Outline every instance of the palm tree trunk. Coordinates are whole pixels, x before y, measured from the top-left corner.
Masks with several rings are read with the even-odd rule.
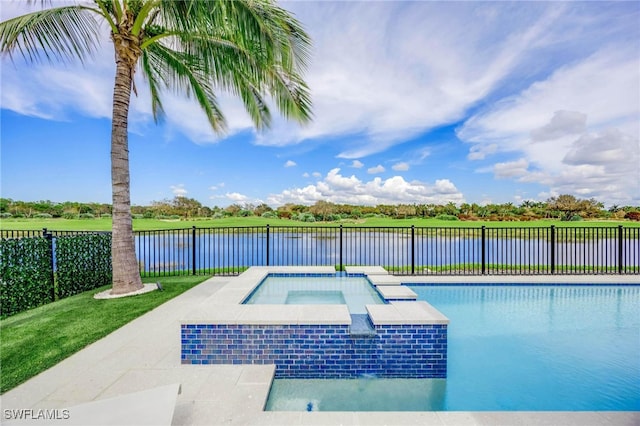
[[[112,255],[113,277],[112,294],[126,294],[143,288],[138,263],[136,257],[130,205],[130,179],[128,137],[128,113],[131,94],[132,80],[132,71],[125,61],[120,60],[116,54],[116,72],[114,89],[111,149],[112,195],[113,208],[112,243]]]

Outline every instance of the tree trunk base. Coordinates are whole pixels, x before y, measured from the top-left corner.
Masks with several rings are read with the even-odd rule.
[[[94,295],[94,299],[109,299],[120,298],[144,294],[158,289],[157,284],[144,284],[142,288],[138,290],[131,291],[124,293],[115,293],[111,290],[106,290],[102,292],[98,293]]]
[[[144,289],[146,287],[141,283],[132,283],[128,284],[120,285],[114,284],[110,294],[112,295],[126,295],[136,293]]]

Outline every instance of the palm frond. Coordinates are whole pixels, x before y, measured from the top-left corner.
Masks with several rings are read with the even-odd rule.
[[[193,95],[204,112],[210,124],[215,132],[222,133],[226,130],[226,121],[219,107],[211,82],[203,68],[199,59],[171,49],[159,43],[155,43],[147,47],[146,51],[155,64],[157,73],[162,73],[164,82],[168,88],[173,88],[177,91],[184,92],[189,96]],[[157,83],[158,78],[154,77]]]
[[[185,58],[196,57],[200,59],[205,72],[218,88],[240,97],[255,125],[260,129],[268,127],[271,121],[271,116],[266,99],[270,95],[283,115],[303,123],[311,120],[311,102],[308,88],[301,77],[307,65],[309,57],[310,39],[298,22],[285,11],[268,0],[238,1],[203,1],[192,0],[188,1],[162,3],[157,22],[166,27],[174,30],[168,40],[158,37],[153,41],[170,46],[183,53]]]
[[[83,62],[87,56],[94,52],[99,42],[99,25],[93,15],[99,11],[83,6],[67,6],[42,10],[14,18],[0,23],[0,51],[9,54],[17,50],[29,61],[39,61],[43,56],[49,60],[55,59],[64,61],[76,58]]]
[[[164,78],[166,74],[162,72],[162,64],[158,61],[156,56],[150,54],[150,50],[143,50],[141,58],[141,67],[143,71],[143,74],[149,84],[153,116],[156,123],[164,118],[165,114],[161,99],[159,86],[162,81],[166,87],[167,83]]]

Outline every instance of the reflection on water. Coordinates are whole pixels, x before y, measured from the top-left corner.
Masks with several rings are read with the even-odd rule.
[[[264,232],[240,233],[199,233],[194,237],[189,229],[183,232],[159,234],[145,233],[136,235],[136,251],[143,271],[180,270],[196,269],[213,268],[227,268],[235,266],[261,266],[267,264],[267,246],[269,262],[271,266],[297,265],[338,265],[342,252],[342,263],[346,265],[386,265],[405,266],[411,264],[411,255],[415,256],[415,266],[426,268],[440,266],[481,263],[482,257],[481,239],[476,237],[458,237],[415,235],[413,248],[406,234],[386,232],[345,232],[342,241],[334,236],[304,232],[296,233],[271,233],[268,241]],[[551,253],[549,242],[544,238],[492,238],[485,241],[486,264],[505,265],[549,265]],[[582,265],[616,269],[618,262],[618,241],[610,237],[597,240],[558,242],[555,247],[555,266]],[[640,265],[640,240],[627,240],[623,248],[625,266],[631,268]]]

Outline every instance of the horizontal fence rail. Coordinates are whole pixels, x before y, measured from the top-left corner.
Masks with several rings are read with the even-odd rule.
[[[333,266],[340,270],[349,265],[369,266],[380,265],[396,275],[497,275],[505,274],[534,275],[555,274],[559,275],[582,274],[640,274],[640,228],[622,227],[561,227],[503,228],[365,227],[332,226],[328,227],[288,226],[268,226],[262,227],[192,228],[150,231],[135,231],[135,244],[141,274],[148,276],[187,275],[235,275],[252,266]],[[45,231],[2,231],[1,238],[17,238],[42,234],[53,236],[83,233],[76,231]]]

